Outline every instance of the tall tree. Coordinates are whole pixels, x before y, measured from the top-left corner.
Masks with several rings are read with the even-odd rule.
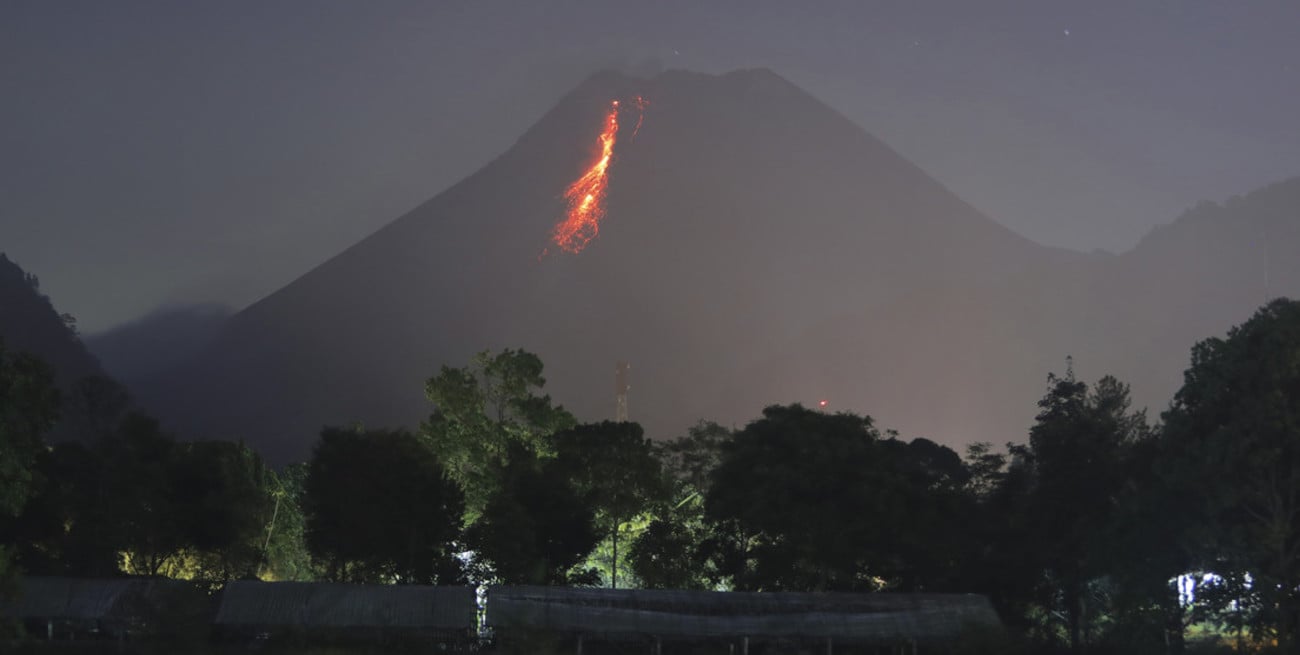
[[[502,471],[501,482],[488,500],[479,520],[467,530],[467,541],[476,553],[479,581],[509,584],[593,584],[598,581],[596,572],[575,569],[588,555],[600,540],[595,526],[596,510],[592,498],[580,491],[567,471],[553,458],[540,458],[521,444],[513,444]]]
[[[1024,632],[1032,632],[1036,623],[1039,583],[1044,566],[1039,562],[1044,551],[1036,545],[1028,506],[1035,477],[1028,456],[1028,449],[1022,445],[1008,444],[1009,454],[1001,464],[995,459],[983,459],[989,451],[981,447],[971,453],[968,467],[973,473],[972,481],[985,488],[977,494],[976,515],[972,528],[972,537],[981,547],[970,567],[975,576],[971,588],[987,594],[1008,626]]]
[[[309,470],[307,463],[298,463],[272,473],[271,496],[273,501],[271,518],[266,527],[263,543],[265,554],[265,567],[262,576],[273,580],[296,581],[308,581],[314,579],[316,573],[306,541],[306,518],[304,514],[305,486]]]
[[[35,488],[34,471],[44,449],[44,438],[58,420],[59,398],[50,369],[37,358],[25,354],[11,355],[4,349],[4,343],[0,339],[0,517],[10,518],[19,515]],[[14,544],[0,543],[0,583],[13,576]]]
[[[712,471],[716,468],[720,461],[723,444],[733,437],[733,431],[711,421],[702,420],[690,427],[686,435],[662,443],[657,446],[657,453],[666,471],[676,479],[688,486],[691,491],[703,494],[707,492]]]
[[[956,452],[929,439],[917,438],[908,442],[895,437],[880,441],[878,458],[883,471],[876,485],[884,506],[898,508],[880,518],[895,522],[894,528],[878,536],[879,550],[889,558],[889,575],[892,588],[901,591],[966,591],[970,573],[976,503],[974,498],[967,490],[971,473]]]
[[[43,362],[28,354],[9,354],[0,340],[0,515],[15,515],[21,510],[31,490],[32,474],[37,457],[44,447],[44,438],[57,420],[59,413],[59,395],[53,381],[53,374]]]
[[[131,413],[121,423],[113,435],[98,445],[101,470],[95,500],[103,516],[112,518],[99,537],[115,543],[123,558],[121,568],[128,573],[144,575],[160,575],[168,561],[188,545],[182,524],[185,510],[172,493],[173,470],[177,449],[176,439],[162,430],[157,420],[139,413]]]
[[[53,447],[42,461],[40,469],[44,482],[39,498],[30,503],[24,513],[25,539],[30,550],[23,561],[34,573],[46,575],[66,575],[88,577],[107,577],[117,574],[120,568],[119,555],[122,551],[123,521],[118,520],[119,510],[116,500],[106,495],[107,484],[102,445],[89,447],[79,442],[64,442]]]
[[[1198,557],[1205,567],[1230,580],[1251,577],[1250,593],[1258,598],[1253,634],[1258,637],[1275,636],[1283,653],[1300,653],[1300,302],[1278,299],[1263,307],[1242,325],[1232,328],[1225,338],[1210,338],[1195,345],[1183,385],[1165,416],[1165,481],[1195,501],[1197,522],[1190,542],[1203,544]]]
[[[308,547],[329,579],[350,582],[396,582],[412,584],[449,584],[462,577],[455,555],[459,552],[464,501],[462,492],[448,476],[440,461],[417,437],[403,431],[326,428],[314,450],[305,486]]]
[[[268,523],[275,511],[270,474],[256,454],[240,443],[221,441],[177,443],[149,417],[131,414],[114,432],[90,447],[78,442],[64,442],[42,453],[37,464],[39,486],[18,520],[0,523],[6,541],[16,542],[23,567],[37,574],[106,577],[121,572],[215,581],[255,576],[266,559]]]
[[[771,406],[723,446],[721,461],[713,472],[705,509],[717,532],[710,547],[720,570],[730,575],[735,588],[758,590],[852,590],[873,588],[885,557],[872,548],[902,515],[887,518],[897,507],[881,498],[883,471],[878,460],[879,434],[869,417],[813,411],[799,405]]]
[[[1047,584],[1045,602],[1065,615],[1066,631],[1071,650],[1078,652],[1085,642],[1089,608],[1085,603],[1090,582],[1113,571],[1115,563],[1106,557],[1113,552],[1108,546],[1115,534],[1117,502],[1127,477],[1126,460],[1133,446],[1150,435],[1143,411],[1131,411],[1128,387],[1111,376],[1104,377],[1091,388],[1068,370],[1065,376],[1049,375],[1047,392],[1040,401],[1035,425],[1031,428],[1028,448],[1019,451],[1033,476],[1025,509],[1032,542],[1042,553],[1041,563]]]
[[[271,474],[257,454],[241,443],[226,441],[199,441],[179,445],[172,463],[169,494],[179,510],[177,519],[194,577],[211,580],[225,580],[254,577],[264,564],[264,536],[274,508]]]
[[[610,565],[610,587],[618,587],[620,527],[637,515],[649,510],[654,503],[663,499],[667,492],[660,463],[655,455],[652,442],[646,438],[640,425],[627,422],[618,423],[606,421],[598,424],[585,424],[557,433],[552,440],[558,466],[595,507],[598,521],[613,547]]]
[[[689,428],[686,435],[655,445],[655,451],[664,472],[664,495],[656,505],[651,520],[629,545],[627,555],[630,568],[644,587],[667,589],[706,589],[715,587],[722,581],[705,546],[718,546],[722,543],[715,539],[704,511],[704,499],[714,470],[720,462],[723,444],[733,438],[735,432],[714,422],[702,420]]]
[[[703,497],[697,493],[677,494],[678,502],[662,504],[646,527],[628,546],[627,559],[630,568],[644,588],[661,589],[712,589],[720,582],[718,573],[704,547],[713,537],[710,524],[705,519]]]
[[[500,475],[513,444],[522,445],[527,452],[546,453],[546,437],[575,424],[574,417],[541,392],[545,384],[542,361],[535,355],[522,350],[506,350],[496,354],[486,351],[478,353],[467,368],[454,368],[443,366],[439,374],[426,382],[426,395],[435,406],[434,412],[422,425],[422,434],[447,468],[449,474],[465,491],[468,522],[475,521],[500,484]]]

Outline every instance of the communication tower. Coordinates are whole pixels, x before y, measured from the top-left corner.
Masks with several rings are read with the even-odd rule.
[[[619,422],[624,422],[628,421],[628,391],[630,387],[628,380],[628,373],[631,365],[626,362],[619,362],[616,364],[615,375],[616,413],[615,420]]]

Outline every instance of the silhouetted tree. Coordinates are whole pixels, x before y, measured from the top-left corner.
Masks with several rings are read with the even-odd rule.
[[[1116,507],[1104,557],[1109,561],[1109,614],[1102,645],[1124,646],[1130,651],[1180,653],[1184,651],[1184,635],[1191,624],[1209,619],[1210,597],[1206,589],[1193,590],[1193,598],[1180,597],[1179,584],[1202,586],[1205,581],[1194,575],[1179,580],[1180,575],[1194,571],[1201,565],[1192,555],[1200,539],[1195,536],[1196,508],[1191,496],[1180,492],[1166,480],[1163,471],[1175,461],[1165,455],[1166,441],[1157,431],[1152,438],[1139,440],[1132,444],[1125,458],[1126,480],[1116,496]]]
[[[894,529],[906,517],[889,515],[893,508],[882,507],[879,435],[870,418],[846,414],[826,414],[791,405],[770,407],[723,446],[721,461],[714,470],[706,502],[707,515],[716,527],[710,548],[720,571],[730,576],[737,589],[790,590],[843,590],[876,588],[875,578],[887,574],[879,564],[885,557],[872,549],[884,531]]]
[[[722,444],[732,438],[733,431],[714,422],[701,420],[695,425],[689,428],[686,435],[657,445],[657,452],[665,470],[676,479],[687,485],[694,491],[702,494],[707,493],[711,474],[720,461]]]
[[[1039,412],[1027,446],[1016,450],[1029,476],[1026,499],[1023,505],[1028,540],[1037,550],[1036,563],[1041,569],[1041,605],[1065,616],[1065,629],[1071,650],[1078,652],[1086,641],[1089,613],[1097,614],[1101,608],[1088,606],[1090,584],[1116,570],[1111,544],[1115,537],[1117,504],[1127,478],[1127,459],[1133,446],[1150,435],[1143,412],[1130,411],[1129,388],[1111,376],[1104,377],[1091,388],[1075,378],[1071,369],[1064,377],[1049,376],[1047,393],[1039,402]]]
[[[890,509],[880,520],[896,520],[897,524],[876,537],[877,550],[888,559],[887,575],[891,588],[900,591],[967,591],[970,577],[969,569],[975,544],[972,539],[976,520],[976,499],[967,489],[972,475],[959,455],[949,448],[923,438],[904,441],[895,437],[879,441],[879,465],[883,470],[875,484],[882,506]]]
[[[44,439],[58,418],[58,392],[54,386],[52,372],[39,360],[26,354],[10,355],[0,339],[0,517],[10,518],[19,515],[33,493],[36,465],[44,449]],[[13,576],[12,565],[14,542],[0,543],[0,583]]]
[[[652,519],[628,547],[627,562],[643,586],[650,588],[677,589],[708,589],[720,584],[722,580],[705,545],[716,546],[720,543],[713,539],[712,524],[707,521],[704,512],[704,496],[713,472],[720,460],[723,444],[734,436],[732,431],[715,423],[703,420],[690,427],[684,436],[654,445],[654,450],[661,463],[664,493],[654,506]]]
[[[1300,652],[1300,303],[1281,298],[1266,305],[1244,323],[1231,329],[1225,338],[1209,338],[1193,347],[1191,365],[1170,409],[1165,413],[1164,481],[1193,502],[1191,537],[1184,543],[1203,545],[1191,553],[1206,569],[1217,573],[1237,588],[1224,599],[1254,610],[1248,618],[1255,638],[1275,636],[1283,653]],[[1253,580],[1248,590],[1243,583],[1247,575]]]
[[[350,582],[396,582],[422,584],[451,584],[462,577],[456,559],[465,497],[447,474],[440,460],[416,436],[403,431],[326,428],[314,450],[304,488],[308,547],[329,579]]]
[[[59,396],[53,381],[53,374],[43,362],[27,354],[10,354],[4,348],[4,343],[0,340],[0,515],[15,515],[21,510],[30,493],[36,460],[44,445],[44,438],[58,418]]]
[[[94,490],[100,513],[111,518],[100,538],[110,540],[124,557],[120,567],[129,574],[160,575],[167,561],[177,555],[187,544],[182,524],[185,511],[173,493],[173,467],[177,444],[172,436],[163,432],[157,420],[139,413],[132,413],[125,418],[114,433],[99,445],[101,471],[98,488]]]
[[[596,509],[593,499],[576,488],[567,471],[554,459],[539,458],[521,444],[513,444],[510,448],[499,486],[489,499],[479,520],[467,530],[467,540],[475,552],[483,580],[511,584],[594,584],[598,579],[596,571],[576,571],[575,567],[585,559],[599,541],[599,533],[595,527]]]
[[[968,445],[964,457],[967,480],[967,491],[974,497],[978,499],[987,498],[1000,484],[1008,462],[1007,455],[993,450],[992,444],[987,442],[977,442]]]
[[[172,462],[169,495],[178,510],[177,527],[181,532],[187,557],[185,575],[211,580],[224,580],[255,577],[264,561],[264,536],[273,511],[274,500],[271,494],[271,474],[258,455],[240,443],[225,441],[202,441],[178,445]]]
[[[129,414],[114,431],[91,446],[68,441],[46,451],[38,458],[36,491],[17,520],[0,522],[0,533],[21,546],[17,551],[25,569],[36,574],[105,577],[123,572],[218,581],[256,576],[266,558],[266,531],[274,511],[270,474],[257,455],[240,443],[221,441],[179,443],[160,429],[156,420],[141,414]]]
[[[64,575],[88,577],[106,577],[118,574],[121,527],[114,514],[117,510],[112,500],[101,495],[104,487],[103,453],[78,442],[65,442],[53,446],[38,459],[36,472],[40,481],[37,490],[17,519],[4,529],[17,545],[19,561],[26,572],[36,575]]]
[[[977,500],[978,515],[971,536],[982,547],[970,566],[975,576],[971,588],[987,594],[1009,626],[1019,631],[1030,631],[1034,623],[1032,617],[1038,596],[1037,592],[1043,567],[1038,559],[1043,551],[1034,543],[1028,508],[1034,477],[1025,447],[1008,443],[1010,453],[1003,468],[992,474],[993,485]]]

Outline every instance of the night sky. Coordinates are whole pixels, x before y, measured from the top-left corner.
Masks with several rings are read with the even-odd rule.
[[[722,3],[520,2],[28,2],[0,3],[0,250],[42,279],[43,290],[92,333],[170,303],[217,302],[239,307],[265,295],[473,171],[502,151],[579,80],[602,67],[644,73],[667,67],[713,72],[760,66],[771,68],[846,114],[990,216],[1040,243],[1079,249],[1126,250],[1151,228],[1203,199],[1221,200],[1300,173],[1300,7],[1295,0],[1236,2],[969,2]]]

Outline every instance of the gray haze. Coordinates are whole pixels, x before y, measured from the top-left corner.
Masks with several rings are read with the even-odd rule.
[[[201,302],[243,306],[273,291],[493,159],[591,70],[614,67],[644,74],[658,67],[718,72],[743,67],[768,66],[842,112],[998,222],[1039,243],[1076,249],[1127,250],[1147,231],[1202,199],[1221,199],[1300,172],[1300,46],[1295,38],[1300,2],[965,2],[791,3],[587,3],[313,2],[5,2],[0,12],[0,250],[42,278],[43,289],[89,333],[145,315],[161,304]]]

